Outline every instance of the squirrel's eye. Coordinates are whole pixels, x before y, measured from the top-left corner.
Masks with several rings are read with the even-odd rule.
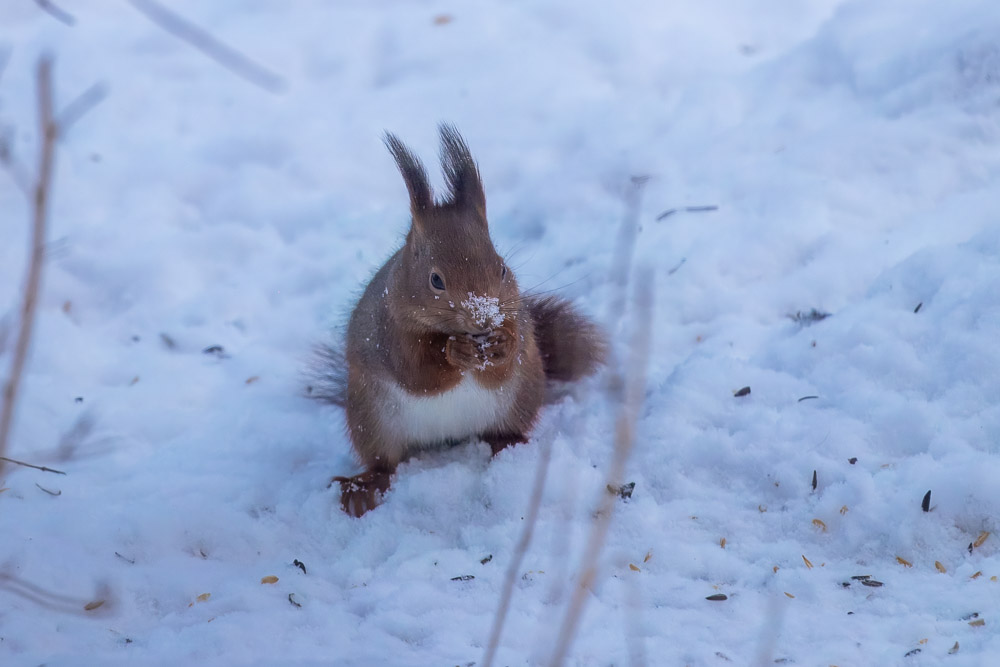
[[[436,272],[432,272],[430,275],[430,284],[432,288],[439,291],[445,291],[445,286],[443,278]]]
[[[502,265],[502,271],[501,278],[504,279],[506,278],[508,271],[506,265]]]

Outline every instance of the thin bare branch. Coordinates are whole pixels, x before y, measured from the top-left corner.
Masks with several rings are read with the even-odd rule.
[[[696,206],[687,206],[669,209],[661,213],[656,217],[656,221],[661,221],[679,212],[692,212],[696,213],[701,212],[714,212],[720,208],[716,205],[700,205]]]
[[[552,450],[552,438],[545,438],[537,468],[525,524],[519,541],[516,547],[506,573],[501,597],[495,616],[487,649],[483,659],[483,667],[491,667],[497,650],[516,581],[517,575],[521,568],[522,562],[532,538],[539,512]]]
[[[45,472],[49,472],[62,475],[66,475],[66,473],[62,471],[46,467],[28,463],[7,457],[3,456],[0,456],[0,461],[6,462],[14,464],[39,470]]]
[[[637,272],[633,305],[633,332],[621,406],[617,420],[612,458],[603,489],[608,485],[617,488],[621,486],[626,464],[633,448],[636,427],[645,389],[652,331],[653,273],[648,268]],[[598,561],[606,539],[614,509],[617,495],[605,491],[593,524],[581,565],[581,572],[559,631],[557,642],[550,664],[556,666],[563,664],[574,637],[587,600],[598,574]]]
[[[71,603],[75,603],[82,600],[74,597],[50,591],[27,580],[7,573],[0,572],[0,585],[7,586],[16,586],[34,594],[48,599],[52,601]]]
[[[639,221],[643,191],[649,179],[647,176],[633,176],[625,193],[625,211],[615,244],[610,279],[613,290],[612,296],[608,304],[607,325],[612,333],[616,332],[624,320],[624,311],[626,306],[629,280],[633,264],[636,244],[639,232]]]
[[[282,93],[286,85],[283,78],[261,66],[239,51],[221,42],[208,32],[154,0],[128,0],[132,6],[164,30],[184,41],[238,76],[272,93]]]
[[[30,257],[25,285],[18,333],[16,338],[10,374],[3,389],[2,406],[0,413],[0,457],[4,456],[7,450],[20,385],[30,346],[40,288],[45,248],[45,240],[52,175],[54,170],[55,146],[58,136],[58,127],[53,117],[52,62],[47,56],[39,60],[37,71],[38,103],[40,139],[39,171],[32,198],[32,232]],[[0,470],[2,471],[4,458],[0,458]]]
[[[57,497],[63,494],[61,490],[53,491],[42,486],[35,482],[36,487],[47,494]]]
[[[57,448],[57,460],[66,461],[73,457],[79,449],[88,439],[92,435],[94,428],[94,419],[91,412],[87,411],[80,415],[75,421],[69,430],[61,436]]]
[[[53,592],[34,584],[27,580],[4,572],[0,572],[0,589],[25,599],[44,608],[63,613],[83,616],[87,614],[87,599],[69,596]],[[108,591],[98,590],[97,595],[109,595]]]
[[[107,94],[107,86],[103,83],[97,83],[92,85],[57,114],[56,122],[61,135],[65,135],[69,128],[104,99]]]
[[[76,21],[75,17],[71,14],[63,9],[57,6],[50,0],[35,0],[37,5],[44,11],[63,24],[71,27],[75,25]]]

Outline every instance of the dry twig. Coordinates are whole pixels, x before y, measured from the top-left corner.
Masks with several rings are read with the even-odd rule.
[[[14,464],[39,470],[45,472],[49,472],[62,475],[66,475],[66,473],[62,471],[32,464],[6,457],[0,456],[0,461]]]
[[[37,483],[35,483],[35,486],[47,494],[57,497],[63,494],[61,490],[55,491],[51,490],[47,488],[43,487]]]
[[[103,98],[103,88],[92,87],[72,102],[58,118],[55,113],[52,79],[52,59],[42,56],[37,65],[38,118],[40,135],[37,178],[30,187],[5,142],[0,142],[0,159],[8,168],[14,178],[30,195],[31,215],[31,246],[21,308],[19,326],[15,339],[10,373],[3,388],[0,410],[0,472],[5,461],[49,471],[60,472],[9,459],[4,456],[7,450],[20,386],[26,364],[35,321],[45,255],[45,241],[56,153],[56,143],[71,123],[79,118]]]
[[[282,78],[258,64],[242,53],[221,42],[208,32],[154,0],[128,0],[132,6],[165,31],[186,42],[222,66],[244,79],[272,93],[281,93],[285,87],[285,82]]]
[[[88,612],[92,611],[102,606],[109,607],[106,603],[112,598],[112,591],[105,585],[98,585],[91,600],[56,593],[34,584],[27,580],[4,572],[0,572],[0,589],[53,611],[83,616],[89,616]]]
[[[70,13],[54,4],[51,0],[35,0],[36,4],[44,11],[63,24],[71,27],[75,25],[76,21],[75,17]]]
[[[606,321],[611,335],[617,333],[616,329],[624,319],[624,310],[626,305],[629,280],[634,261],[635,249],[638,237],[642,195],[649,176],[633,176],[630,180],[630,186],[625,194],[626,209],[615,244],[610,278],[613,289]]]
[[[552,450],[551,438],[545,438],[537,468],[525,524],[519,541],[505,575],[504,585],[498,607],[496,611],[489,641],[483,660],[484,667],[490,667],[493,663],[509,607],[518,573],[533,535],[539,512]]]
[[[698,206],[687,206],[669,209],[663,212],[656,217],[656,221],[661,221],[674,214],[680,212],[712,212],[718,210],[718,205],[700,205]]]
[[[636,426],[645,388],[652,329],[653,279],[652,272],[647,269],[638,272],[635,290],[633,339],[629,347],[631,351],[623,388],[621,408],[617,419],[612,460],[603,489],[606,485],[621,486],[626,464],[634,443]],[[581,573],[560,628],[555,649],[550,664],[554,666],[563,664],[573,639],[587,599],[598,574],[598,560],[607,536],[617,496],[605,491],[590,533],[581,566]]]
[[[0,471],[7,447],[19,389],[30,345],[41,281],[50,188],[54,168],[55,148],[59,130],[54,118],[51,74],[52,60],[43,57],[38,64],[37,74],[39,122],[41,135],[38,177],[33,191],[32,204],[32,228],[31,251],[21,310],[20,327],[16,338],[10,374],[3,391],[3,406],[0,415]]]
[[[104,99],[107,94],[107,86],[102,83],[96,83],[91,86],[57,114],[56,121],[61,137],[67,129]]]

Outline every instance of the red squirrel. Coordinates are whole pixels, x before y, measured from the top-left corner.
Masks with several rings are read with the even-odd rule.
[[[489,235],[485,196],[479,170],[463,138],[453,126],[441,125],[441,160],[447,187],[446,197],[435,200],[422,162],[393,134],[387,133],[384,140],[397,165],[408,190],[412,220],[404,245],[376,272],[352,312],[347,331],[345,354],[328,356],[329,374],[342,389],[326,399],[344,406],[352,447],[366,471],[352,477],[339,477],[343,510],[357,518],[377,505],[388,488],[397,465],[422,449],[474,439],[489,443],[494,455],[509,445],[527,441],[551,382],[569,382],[593,373],[605,359],[606,341],[600,329],[567,301],[553,296],[538,297],[522,293],[512,270],[497,252]]]

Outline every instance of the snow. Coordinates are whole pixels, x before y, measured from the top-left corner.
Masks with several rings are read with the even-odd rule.
[[[505,317],[499,306],[499,298],[479,295],[469,292],[466,299],[461,302],[462,307],[472,316],[474,322],[481,326],[485,326],[488,322],[490,327],[494,328],[499,327],[503,324]]]
[[[7,465],[0,483],[0,662],[7,664],[223,664],[466,665],[480,662],[544,447],[553,455],[535,535],[519,574],[496,665],[548,662],[605,480],[617,408],[598,376],[546,409],[531,441],[491,457],[483,442],[430,453],[402,466],[384,504],[358,521],[343,514],[329,477],[356,473],[341,415],[302,396],[311,346],[335,334],[363,284],[399,243],[407,225],[407,197],[380,136],[390,129],[421,155],[435,155],[439,121],[460,127],[483,173],[493,238],[523,287],[560,291],[602,319],[619,293],[613,254],[631,177],[643,176],[634,266],[654,268],[654,343],[635,447],[624,481],[636,483],[631,500],[617,502],[602,566],[569,658],[569,664],[983,665],[1000,656],[1000,350],[1000,227],[996,205],[1000,176],[1000,6],[981,0],[846,0],[674,3],[242,3],[182,1],[169,6],[283,78],[284,92],[273,95],[232,74],[123,3],[62,2],[77,20],[70,28],[27,1],[0,6],[0,48],[11,55],[0,80],[0,123],[23,164],[35,157],[33,65],[39,52],[53,52],[59,107],[99,80],[110,89],[107,99],[73,126],[59,149],[44,294],[9,456],[66,471],[66,477]],[[0,180],[0,314],[14,322],[27,244],[27,198],[6,174]],[[632,318],[607,322],[617,358],[626,358]],[[814,308],[831,316],[812,323],[792,319]],[[872,575],[883,587],[863,587],[854,575]]]

